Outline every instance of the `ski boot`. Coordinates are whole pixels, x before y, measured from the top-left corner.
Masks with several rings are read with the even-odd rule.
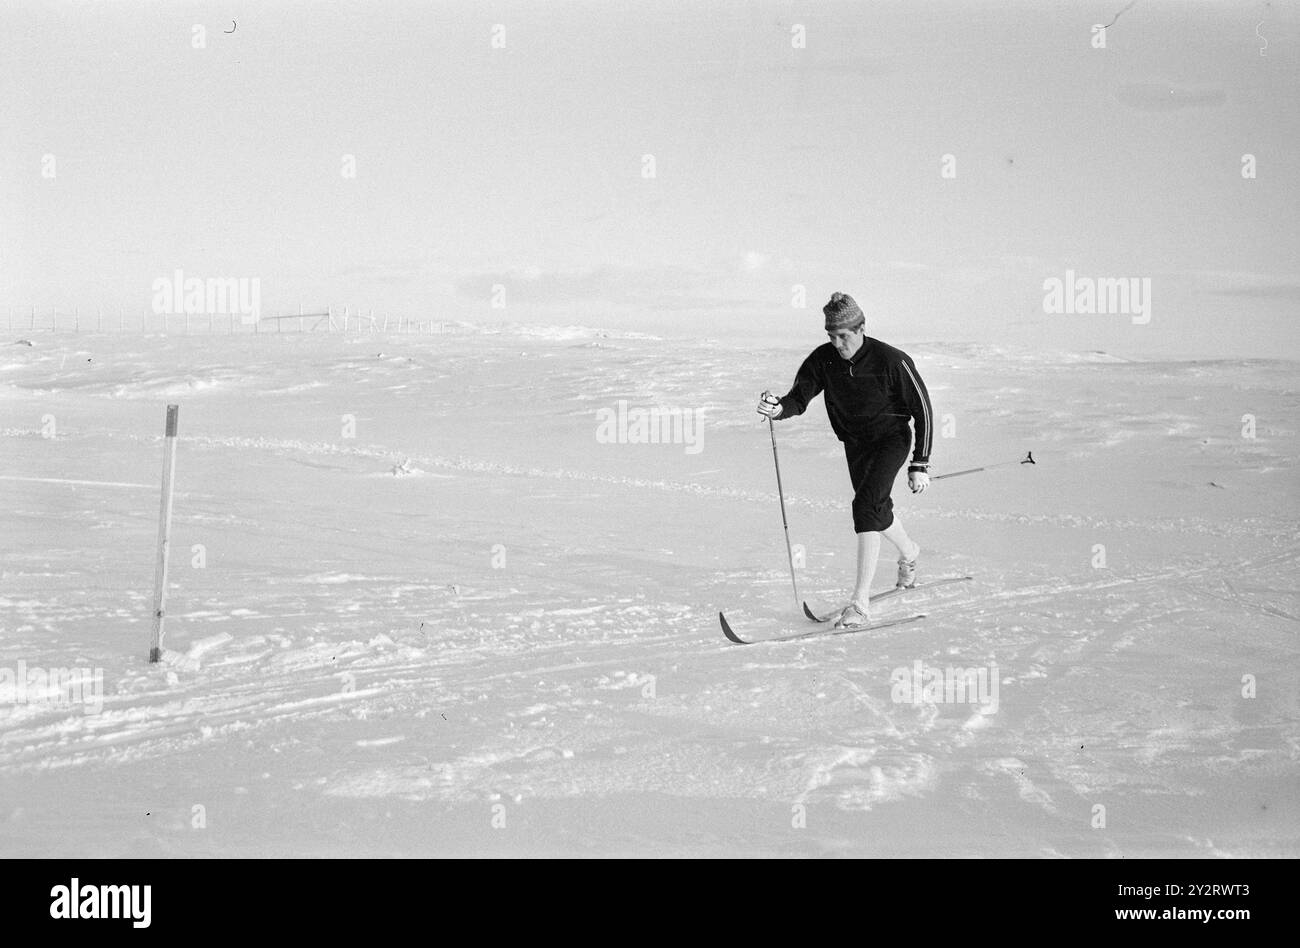
[[[917,583],[917,570],[919,555],[919,550],[917,555],[910,560],[900,557],[898,561],[898,572],[896,588],[913,588]]]
[[[870,624],[870,618],[867,612],[856,603],[851,603],[843,609],[833,625],[837,629],[850,630],[864,628]]]

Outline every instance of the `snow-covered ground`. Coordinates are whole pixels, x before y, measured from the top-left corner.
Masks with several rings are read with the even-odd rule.
[[[1300,855],[1300,733],[1296,363],[1285,360],[1150,362],[888,338],[915,356],[935,399],[937,472],[1015,459],[1031,449],[1038,463],[941,481],[919,498],[897,489],[897,509],[924,550],[923,579],[970,573],[975,579],[881,603],[880,619],[927,610],[927,620],[875,633],[740,647],[723,640],[716,612],[753,637],[807,629],[793,609],[767,431],[752,409],[763,387],[783,391],[817,336],[786,348],[537,326],[439,335],[153,336],[44,334],[0,348],[0,671],[102,668],[102,709],[34,693],[0,705],[0,855],[530,855],[1211,856]],[[853,548],[847,473],[819,400],[805,417],[777,427],[793,541],[805,549],[800,591],[818,609],[842,603],[852,582]],[[147,664],[165,403],[181,405],[165,663]],[[599,413],[620,403],[703,412],[702,439],[691,444],[602,443]],[[892,678],[918,664],[995,672],[997,702],[897,701]]]

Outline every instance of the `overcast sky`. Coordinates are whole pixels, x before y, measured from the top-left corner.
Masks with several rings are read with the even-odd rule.
[[[821,304],[834,289],[855,294],[869,314],[871,334],[895,341],[962,339],[1139,354],[1300,356],[1299,171],[1297,3],[1088,2],[960,3],[405,3],[6,3],[0,13],[0,307],[150,306],[152,280],[180,268],[189,276],[260,277],[265,307],[347,303],[427,318],[600,323],[635,330],[819,341]],[[1042,282],[1070,270],[1083,277],[1150,277],[1153,319],[1143,326],[1122,315],[1046,315]],[[492,285],[505,285],[505,310],[490,308]],[[1096,49],[1091,28],[1119,16]],[[807,287],[807,308],[791,306],[793,285]],[[206,49],[192,48],[194,24],[206,26]],[[1242,178],[1244,154],[1255,155],[1257,178]],[[956,178],[941,176],[943,155],[955,156]],[[346,155],[355,156],[356,177],[342,175]]]

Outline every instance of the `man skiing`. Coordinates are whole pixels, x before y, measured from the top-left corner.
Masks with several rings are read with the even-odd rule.
[[[849,603],[834,622],[837,628],[856,628],[869,624],[869,597],[883,535],[899,552],[897,586],[915,586],[920,549],[893,514],[891,488],[912,444],[911,417],[915,431],[915,445],[907,474],[911,492],[922,493],[929,485],[928,469],[933,427],[929,395],[911,357],[900,350],[866,336],[863,311],[849,295],[836,292],[823,309],[829,342],[818,347],[801,364],[790,392],[780,399],[764,391],[758,407],[759,413],[775,420],[799,416],[818,393],[823,392],[832,430],[843,443],[854,493],[852,512],[858,541],[856,585]]]

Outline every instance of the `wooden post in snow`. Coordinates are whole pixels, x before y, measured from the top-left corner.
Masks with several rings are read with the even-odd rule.
[[[178,405],[167,405],[162,489],[155,580],[154,615],[154,629],[149,661],[156,664],[161,658],[161,643],[163,634],[168,566],[168,554],[172,513],[173,481],[175,466],[175,449],[177,430]]]

